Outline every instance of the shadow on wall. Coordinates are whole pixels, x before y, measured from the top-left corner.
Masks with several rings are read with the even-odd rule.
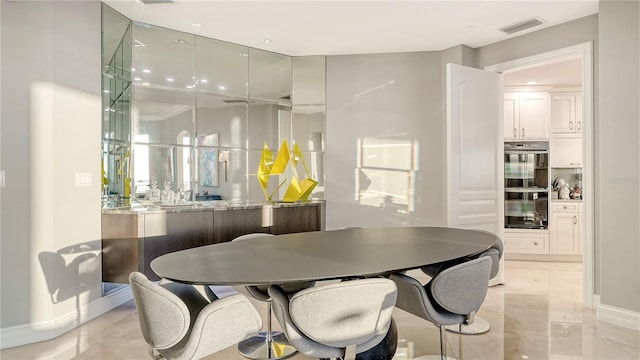
[[[95,241],[74,245],[61,249],[56,252],[50,252],[46,251],[39,253],[38,257],[46,282],[51,301],[55,304],[80,295],[80,294],[91,290],[91,285],[101,281],[101,242],[97,240]]]

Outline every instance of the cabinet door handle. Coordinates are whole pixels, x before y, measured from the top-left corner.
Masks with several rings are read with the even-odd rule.
[[[569,124],[569,130],[573,130],[573,121],[570,121]]]
[[[517,130],[515,127],[513,130],[513,137],[516,138],[517,138]]]
[[[534,246],[537,246],[538,244],[538,242],[534,242]]]
[[[577,217],[575,216],[573,216],[573,223],[574,225],[577,224]]]
[[[581,121],[577,122],[577,130],[580,131],[581,131]]]
[[[524,138],[525,136],[525,130],[523,127],[521,130],[521,137]]]
[[[571,163],[569,164],[573,166],[574,165],[580,165],[579,161],[578,163]]]

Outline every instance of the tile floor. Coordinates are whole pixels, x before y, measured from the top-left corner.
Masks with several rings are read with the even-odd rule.
[[[464,358],[468,360],[515,359],[547,359],[640,360],[640,333],[595,320],[595,311],[582,307],[582,277],[580,264],[506,261],[506,284],[490,288],[486,299],[478,315],[488,320],[493,328],[486,334],[464,336]],[[138,325],[134,305],[131,301],[78,328],[55,339],[39,343],[1,350],[0,355],[1,360],[27,359],[149,359]],[[415,355],[437,354],[439,350],[437,328],[425,321],[396,308],[394,315],[398,326],[398,337],[414,341]],[[209,360],[244,359],[237,353],[235,346],[205,358]],[[458,335],[448,334],[449,355],[456,355]],[[254,302],[261,314],[266,314],[266,303]],[[305,355],[296,354],[291,360],[309,359]]]

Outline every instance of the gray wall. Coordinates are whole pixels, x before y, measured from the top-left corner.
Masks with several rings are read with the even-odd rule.
[[[640,3],[636,1],[600,1],[599,28],[600,86],[598,99],[599,105],[599,126],[596,135],[598,146],[596,157],[599,167],[596,177],[600,197],[595,205],[599,210],[596,220],[596,235],[599,240],[601,268],[600,273],[601,285],[600,289],[601,303],[637,312],[640,312],[640,230],[639,226],[640,210],[639,162],[640,150],[638,143],[640,132],[639,90],[640,44]]]
[[[443,225],[443,159],[444,133],[441,106],[441,63],[440,52],[422,52],[416,53],[339,56],[327,57],[327,78],[326,173],[327,229],[356,226],[361,227],[376,227],[410,225]],[[355,199],[358,138],[388,138],[414,141],[418,146],[418,167],[415,175],[415,211],[407,212],[402,207],[365,205]]]
[[[100,141],[101,106],[100,43],[100,5],[99,1],[77,2],[56,1],[12,2],[2,1],[1,5],[2,87],[1,109],[2,127],[0,157],[7,181],[2,193],[1,240],[0,244],[1,328],[19,325],[45,323],[65,314],[73,314],[75,309],[101,297],[100,257]],[[92,186],[75,187],[75,173],[87,173],[92,175]],[[78,266],[66,266],[74,261]]]

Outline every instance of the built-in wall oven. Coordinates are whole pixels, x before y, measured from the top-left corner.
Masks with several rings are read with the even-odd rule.
[[[548,141],[528,141],[526,142],[507,142],[504,146],[504,168],[505,228],[512,229],[548,229],[549,169],[549,152]]]

